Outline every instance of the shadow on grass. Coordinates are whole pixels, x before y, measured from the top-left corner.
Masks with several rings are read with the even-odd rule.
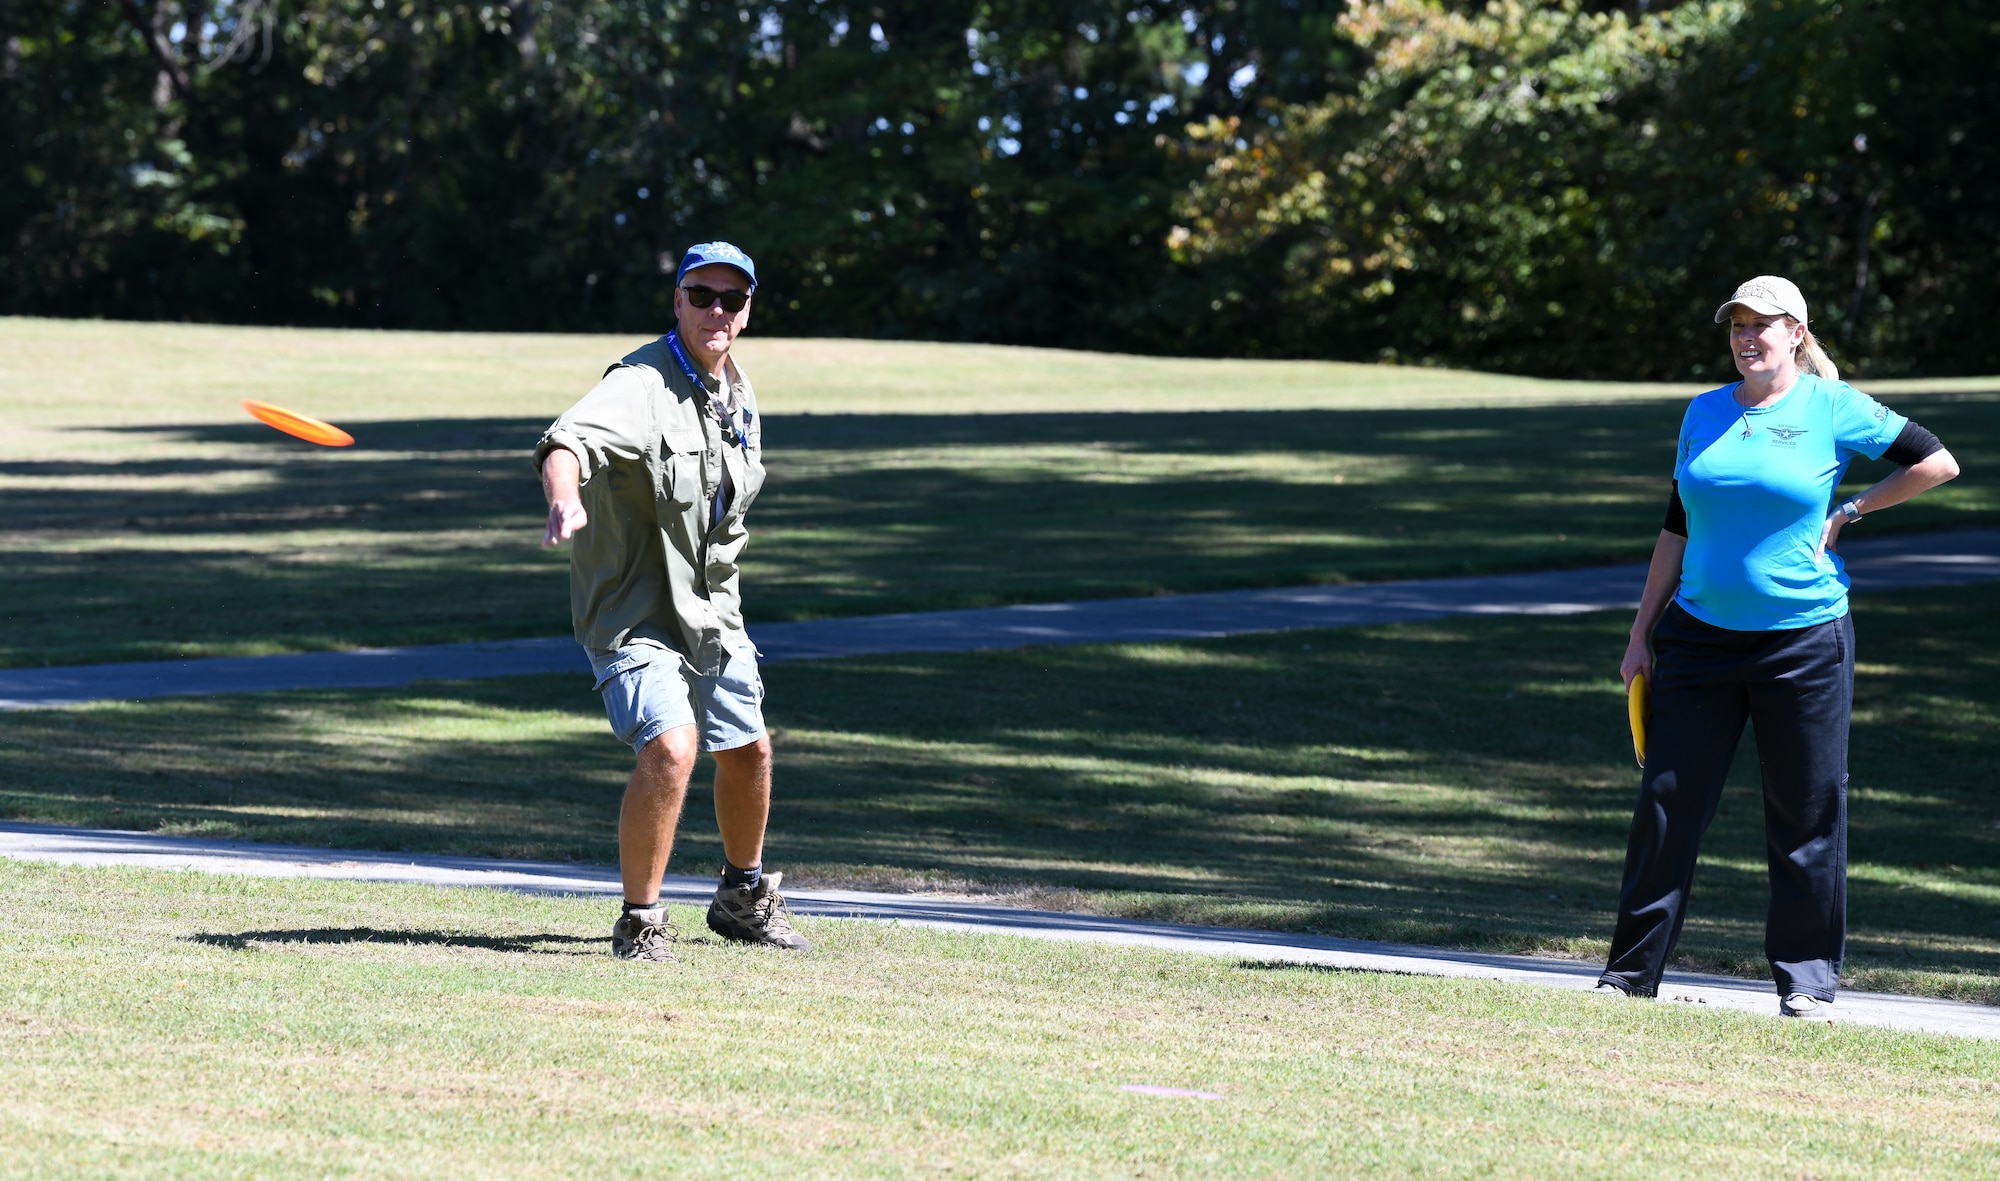
[[[549,934],[540,934],[509,937],[470,935],[458,932],[362,928],[313,928],[246,931],[238,934],[200,933],[185,937],[190,942],[237,951],[255,950],[255,944],[376,944],[488,950],[500,952],[575,955],[578,944],[589,948],[592,955],[602,953],[604,938]]]
[[[1642,558],[1657,529],[1679,410],[1669,403],[1616,406],[1186,414],[788,416],[769,421],[766,439],[771,480],[755,511],[745,582],[753,621],[1156,593],[1562,567]],[[0,464],[15,544],[0,580],[0,664],[29,665],[562,634],[568,629],[565,561],[538,546],[542,502],[526,457],[544,422],[498,418],[346,423],[358,444],[334,451],[292,441],[257,424],[122,430],[166,454],[107,461],[62,457]],[[1945,528],[1994,509],[1978,458],[2000,449],[2000,398],[1982,394],[1925,397],[1920,414],[1957,452],[1972,475],[1885,520],[1895,529]]]
[[[768,711],[778,763],[768,860],[795,884],[961,889],[968,883],[1081,891],[1098,912],[1501,951],[1596,956],[1607,937],[1636,783],[1613,669],[1628,621],[1599,615],[1558,619],[1480,619],[1191,643],[911,656],[768,666]],[[321,845],[610,862],[629,753],[610,738],[585,678],[551,676],[377,691],[175,700],[0,716],[1,812],[22,819]],[[1945,995],[1985,995],[2000,975],[2000,809],[1988,788],[2000,770],[2000,612],[1988,587],[1871,597],[1857,607],[1861,662],[1853,752],[1851,963]],[[1765,867],[1753,745],[1746,743],[1702,857],[1681,967],[1761,973]],[[691,791],[672,869],[710,873],[721,858],[708,793]]]
[[[1427,974],[1412,972],[1403,972],[1382,968],[1350,968],[1331,965],[1302,963],[1278,960],[1241,960],[1230,965],[1237,970],[1255,972],[1297,972],[1309,974],[1340,976],[1371,976],[1392,975],[1419,978],[1431,978]]]

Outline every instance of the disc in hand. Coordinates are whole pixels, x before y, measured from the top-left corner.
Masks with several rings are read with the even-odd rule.
[[[1648,686],[1646,676],[1642,672],[1633,677],[1628,687],[1628,715],[1635,753],[1639,766],[1644,769],[1646,754],[1646,725],[1649,714],[1648,703]]]

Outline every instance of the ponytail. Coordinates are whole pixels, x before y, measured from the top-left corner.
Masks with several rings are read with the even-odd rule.
[[[1836,366],[1808,327],[1802,341],[1795,354],[1797,365],[1801,371],[1832,381],[1838,381],[1838,371]]]

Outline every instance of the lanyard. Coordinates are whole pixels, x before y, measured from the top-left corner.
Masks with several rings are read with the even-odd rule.
[[[695,388],[706,394],[720,421],[726,424],[733,433],[738,444],[746,453],[751,449],[746,433],[738,423],[735,415],[727,411],[725,404],[714,394],[709,391],[707,385],[698,375],[679,339],[677,329],[667,335],[671,351],[682,371]]]

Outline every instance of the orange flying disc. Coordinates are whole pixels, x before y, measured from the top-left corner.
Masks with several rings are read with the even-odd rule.
[[[312,443],[332,447],[345,447],[353,444],[354,438],[345,431],[329,423],[297,413],[269,403],[246,399],[241,402],[242,407],[252,416],[275,429]]]
[[[1628,715],[1635,751],[1639,766],[1643,769],[1645,765],[1646,743],[1646,725],[1649,713],[1647,678],[1641,673],[1634,676],[1628,688]]]

